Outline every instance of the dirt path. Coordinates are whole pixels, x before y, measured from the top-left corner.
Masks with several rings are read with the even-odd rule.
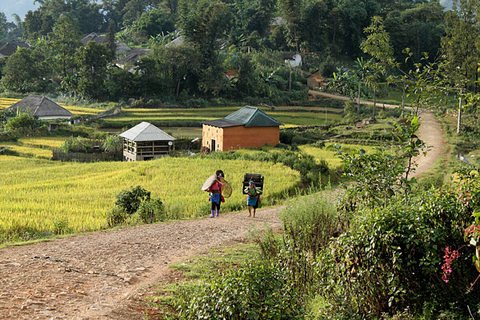
[[[410,176],[414,177],[418,177],[428,172],[435,165],[436,161],[442,159],[445,155],[447,151],[447,143],[440,122],[435,117],[433,113],[429,111],[422,111],[419,116],[421,125],[418,131],[419,138],[424,141],[428,149],[426,154],[421,154],[414,159],[414,162],[417,166],[415,172]]]
[[[426,173],[434,166],[435,162],[443,156],[447,151],[446,146],[447,146],[445,137],[441,125],[432,112],[424,110],[421,110],[419,116],[421,125],[418,131],[418,135],[421,140],[423,140],[428,148],[428,152],[424,155],[422,154],[415,158],[414,162],[417,166],[413,174],[409,175],[412,177],[418,177]],[[313,97],[320,97],[345,101],[352,101],[349,97],[317,91],[310,90],[309,95]],[[399,105],[379,103],[377,101],[377,107],[388,108],[398,108]],[[370,105],[375,105],[372,101],[360,99],[361,104]]]
[[[268,228],[280,228],[281,224],[277,216],[281,208],[261,210],[256,219],[247,218],[245,212],[225,215],[217,219],[205,219],[141,226],[114,231],[100,232],[31,245],[0,249],[0,319],[142,319],[142,310],[134,310],[135,302],[155,284],[166,280],[172,275],[168,268],[168,264],[196,254],[205,253],[208,249],[222,245],[243,241],[251,230],[262,230]],[[419,176],[429,170],[437,158],[446,151],[440,124],[430,112],[423,112],[421,116],[421,125],[419,136],[431,147],[426,157],[422,156],[417,159],[418,168],[414,175]],[[340,98],[330,94],[330,98]]]
[[[142,319],[142,314],[139,310],[128,313],[128,306],[131,300],[148,291],[151,286],[169,276],[167,265],[181,259],[205,252],[210,248],[244,240],[252,230],[262,230],[271,227],[275,229],[281,227],[277,214],[281,208],[260,210],[255,219],[247,218],[245,212],[224,215],[219,218],[184,221],[134,227],[115,231],[99,232],[31,245],[0,249],[0,319]]]

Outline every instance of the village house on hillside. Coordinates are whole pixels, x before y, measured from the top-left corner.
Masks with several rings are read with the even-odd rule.
[[[281,123],[268,115],[256,107],[246,106],[222,119],[204,122],[202,133],[202,147],[212,151],[223,151],[253,147],[261,147],[265,145],[270,145],[274,146],[279,144]]]
[[[29,47],[27,43],[21,42],[9,42],[1,44],[0,45],[0,58],[3,58],[8,57],[15,53],[17,49],[17,48],[21,47],[23,48],[27,48]]]
[[[123,156],[125,161],[142,161],[156,159],[167,155],[174,150],[174,144],[175,138],[165,132],[152,124],[145,122],[141,122],[141,123],[119,135],[124,139]]]
[[[100,44],[106,44],[108,41],[108,37],[105,35],[98,35],[98,34],[94,32],[87,35],[80,40],[80,42],[84,45],[92,41],[97,43]],[[116,54],[117,56],[126,54],[132,49],[125,44],[125,43],[117,41],[115,41],[116,47]]]
[[[72,113],[59,105],[45,96],[34,95],[30,95],[25,98],[14,104],[5,110],[16,112],[28,113],[40,120],[68,119],[72,118]]]

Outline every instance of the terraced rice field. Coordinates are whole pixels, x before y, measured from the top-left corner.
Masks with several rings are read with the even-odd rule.
[[[293,187],[299,180],[298,173],[286,167],[269,163],[237,161],[223,161],[195,158],[165,158],[148,162],[63,163],[40,159],[0,156],[0,234],[51,234],[57,225],[61,225],[70,232],[79,232],[103,229],[107,227],[106,219],[107,213],[113,206],[117,194],[122,190],[139,185],[152,192],[152,197],[160,197],[164,202],[169,218],[182,218],[206,215],[209,211],[208,194],[200,190],[201,183],[220,167],[226,174],[226,179],[231,183],[234,193],[223,205],[225,211],[243,208],[245,199],[241,192],[243,176],[246,172],[259,172],[265,176],[265,184],[264,204]]]
[[[61,146],[67,137],[34,137],[32,138],[22,138],[15,142],[0,142],[0,148],[6,148],[16,153],[20,156],[29,158],[31,157],[36,158],[51,159],[52,155],[52,150]]]
[[[341,147],[342,152],[357,152],[361,149],[369,153],[375,152],[376,148],[371,146],[366,146],[353,144],[333,143],[327,143],[323,148],[310,145],[299,146],[299,149],[307,154],[312,156],[319,162],[323,160],[327,162],[329,167],[333,169],[337,169],[342,167],[342,162],[337,153],[337,147]]]
[[[168,126],[199,126],[203,121],[219,119],[224,117],[236,111],[241,107],[235,106],[230,107],[187,108],[125,108],[120,115],[104,119],[104,127],[112,127],[117,128],[135,124],[142,121],[147,121],[163,125],[168,124]],[[279,121],[285,126],[314,125],[320,125],[333,122],[342,118],[341,109],[314,107],[279,107],[274,110],[263,106],[262,110]]]

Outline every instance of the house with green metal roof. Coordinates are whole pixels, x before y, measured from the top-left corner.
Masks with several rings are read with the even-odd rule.
[[[231,114],[222,119],[203,122],[202,137],[202,146],[205,150],[212,151],[224,151],[245,148],[255,148],[270,145],[274,146],[279,143],[280,135],[280,127],[281,123],[258,108],[250,106],[246,106]]]

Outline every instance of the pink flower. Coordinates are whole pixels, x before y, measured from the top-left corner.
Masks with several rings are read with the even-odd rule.
[[[442,280],[446,283],[448,283],[450,274],[453,272],[452,265],[453,261],[457,260],[460,256],[460,254],[458,250],[452,250],[448,245],[444,250],[444,258],[443,256],[444,262],[442,266],[441,265],[442,273]]]

